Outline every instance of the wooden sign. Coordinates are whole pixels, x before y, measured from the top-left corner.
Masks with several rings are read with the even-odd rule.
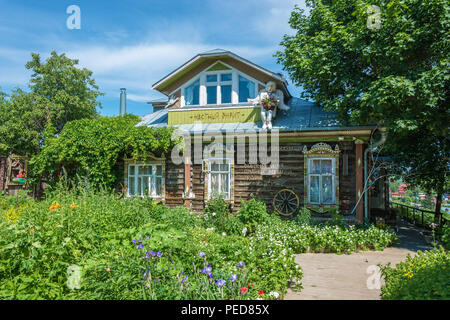
[[[168,120],[168,125],[191,124],[196,122],[209,123],[233,123],[256,122],[261,121],[260,107],[244,107],[240,108],[236,107],[224,107],[215,109],[201,108],[197,110],[191,110],[193,109],[185,110],[169,111]]]

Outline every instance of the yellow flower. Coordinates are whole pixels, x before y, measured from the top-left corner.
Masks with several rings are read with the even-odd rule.
[[[78,208],[77,207],[73,202],[71,206],[69,207],[72,209]]]

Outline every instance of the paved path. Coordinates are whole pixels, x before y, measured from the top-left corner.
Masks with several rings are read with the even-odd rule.
[[[405,259],[408,254],[414,255],[417,250],[425,250],[429,249],[424,238],[414,226],[406,222],[400,222],[398,236],[400,241],[395,247],[391,247],[381,251],[362,251],[348,255],[326,254],[316,253],[298,254],[295,261],[302,267],[304,275],[302,281],[303,288],[300,292],[296,292],[289,289],[285,299],[290,300],[373,300],[380,299],[380,290],[374,289],[370,290],[367,286],[367,281],[370,276],[374,274],[374,271],[368,272],[368,267],[372,265],[383,264],[390,262],[392,266]]]

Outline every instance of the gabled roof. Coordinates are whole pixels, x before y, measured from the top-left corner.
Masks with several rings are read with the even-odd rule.
[[[152,85],[153,90],[163,91],[167,87],[181,77],[198,66],[204,61],[208,59],[219,59],[222,57],[226,57],[235,59],[281,82],[285,86],[286,92],[290,93],[287,89],[287,82],[285,78],[279,73],[275,73],[260,66],[250,61],[239,56],[232,52],[221,49],[215,49],[198,54],[182,65]]]

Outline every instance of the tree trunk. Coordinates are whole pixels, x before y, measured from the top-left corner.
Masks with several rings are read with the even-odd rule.
[[[442,197],[442,193],[438,193],[437,196],[436,200],[435,213],[435,223],[441,224],[440,223],[441,219],[441,209]]]

